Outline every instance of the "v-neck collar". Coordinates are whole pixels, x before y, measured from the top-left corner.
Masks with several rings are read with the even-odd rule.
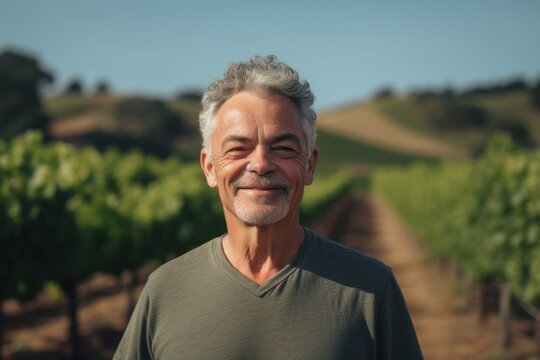
[[[308,231],[304,227],[304,240],[293,260],[262,284],[258,284],[241,273],[229,262],[224,253],[222,246],[222,241],[226,234],[214,239],[212,246],[213,257],[217,266],[219,271],[223,273],[228,279],[241,286],[254,295],[261,298],[280,283],[296,271],[304,262],[307,258],[312,248],[312,238]]]

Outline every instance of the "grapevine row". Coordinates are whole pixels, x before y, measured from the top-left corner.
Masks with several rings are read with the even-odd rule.
[[[477,159],[464,162],[445,162],[435,165],[418,164],[408,168],[397,168],[381,170],[373,178],[375,190],[383,195],[402,217],[429,246],[434,253],[442,257],[454,259],[474,279],[490,279],[508,284],[516,295],[536,307],[540,307],[540,149],[526,150],[515,147],[507,136],[499,135],[492,140],[486,153]]]
[[[152,260],[161,262],[171,254],[178,255],[225,231],[222,209],[216,191],[208,187],[198,164],[185,163],[175,157],[163,160],[136,152],[125,154],[112,150],[102,153],[90,148],[79,150],[62,143],[44,143],[39,132],[30,132],[7,143],[0,143],[0,300],[8,298],[29,299],[35,295],[46,281],[55,281],[61,285],[80,282],[98,272],[118,275],[125,270],[133,270]],[[303,222],[310,222],[352,185],[351,177],[339,175],[320,180],[306,189],[305,200],[301,206]]]

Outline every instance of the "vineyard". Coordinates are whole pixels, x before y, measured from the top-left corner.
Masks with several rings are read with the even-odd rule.
[[[208,187],[198,163],[185,163],[176,158],[160,159],[137,152],[122,154],[113,149],[101,154],[93,148],[77,149],[63,143],[44,143],[40,132],[29,132],[6,143],[0,142],[0,302],[9,298],[21,300],[33,299],[47,285],[56,284],[68,299],[71,320],[70,335],[74,355],[79,352],[77,313],[77,285],[98,273],[118,275],[127,272],[132,272],[150,262],[161,263],[173,256],[179,255],[224,232],[225,228],[221,205],[216,192]],[[301,205],[303,221],[310,222],[352,186],[352,179],[349,175],[338,173],[318,180],[312,187],[306,190],[305,199]]]
[[[469,279],[483,282],[488,280],[501,285],[501,309],[506,307],[505,316],[508,322],[511,292],[520,304],[536,318],[537,328],[540,321],[539,311],[540,303],[540,150],[522,150],[513,145],[509,138],[499,134],[492,140],[486,153],[477,159],[464,162],[446,162],[436,165],[417,165],[407,168],[396,168],[381,170],[373,178],[374,189],[384,196],[437,257],[452,261]],[[510,342],[507,337],[502,342]]]

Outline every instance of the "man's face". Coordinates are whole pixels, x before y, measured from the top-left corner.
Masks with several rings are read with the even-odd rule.
[[[216,114],[216,127],[211,139],[212,149],[212,159],[208,158],[206,148],[201,151],[201,163],[209,186],[218,188],[224,211],[250,225],[265,225],[278,222],[289,216],[297,216],[298,207],[303,194],[303,187],[312,183],[317,156],[316,148],[309,155],[306,146],[306,138],[296,106],[288,97],[278,93],[259,93],[244,91],[234,95],[223,104]]]

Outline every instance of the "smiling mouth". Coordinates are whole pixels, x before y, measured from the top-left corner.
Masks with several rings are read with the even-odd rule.
[[[267,195],[274,195],[279,193],[283,191],[286,195],[289,193],[291,186],[283,179],[272,178],[268,177],[260,176],[261,177],[249,178],[245,178],[239,177],[233,181],[232,185],[232,189],[235,194],[241,190],[250,191],[256,194]]]
[[[247,192],[251,192],[255,194],[264,195],[277,195],[277,194],[282,192],[286,194],[287,192],[287,188],[282,186],[243,186],[237,188],[237,191],[243,190]]]
[[[238,190],[244,190],[259,191],[263,192],[268,191],[276,191],[280,190],[285,191],[285,188],[283,187],[239,187]]]

